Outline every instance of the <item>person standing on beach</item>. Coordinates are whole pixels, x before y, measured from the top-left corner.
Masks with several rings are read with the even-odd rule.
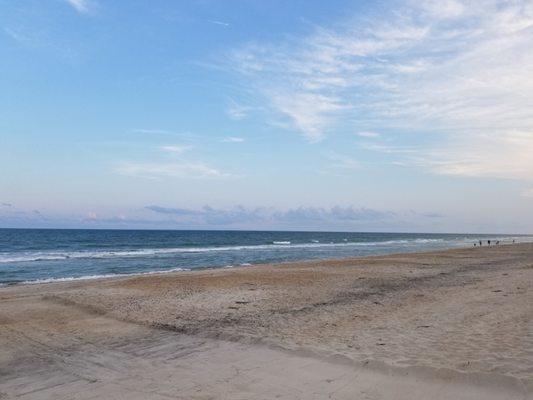
[[[479,240],[479,246],[482,246],[482,242],[483,241]]]
[[[491,244],[491,240],[488,240],[487,242],[489,247]]]

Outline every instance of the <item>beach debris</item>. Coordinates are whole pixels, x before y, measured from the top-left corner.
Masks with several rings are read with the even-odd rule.
[[[249,304],[250,302],[251,301],[246,301],[242,300],[240,301],[235,301],[236,304]]]

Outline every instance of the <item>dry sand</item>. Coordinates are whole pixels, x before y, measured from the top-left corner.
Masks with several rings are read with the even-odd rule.
[[[89,281],[7,287],[0,290],[0,398],[36,399],[129,399],[323,399],[533,399],[533,244],[512,245],[342,260],[293,263]]]

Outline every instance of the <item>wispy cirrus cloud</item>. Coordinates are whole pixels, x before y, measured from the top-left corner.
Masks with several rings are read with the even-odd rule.
[[[429,171],[443,175],[467,177],[489,177],[506,179],[508,178],[526,181],[532,181],[533,161],[533,136],[530,132],[510,131],[496,133],[486,132],[470,135],[450,134],[445,141],[437,145],[402,146],[396,143],[388,143],[378,139],[357,144],[360,148],[370,151],[396,156],[396,163],[406,165],[418,166]]]
[[[533,198],[533,187],[529,188],[528,188],[524,190],[522,194],[524,197]]]
[[[5,26],[2,30],[4,34],[5,34],[15,41],[24,44],[30,44],[34,41],[29,37],[25,34],[18,30],[12,28],[6,27]]]
[[[335,152],[331,152],[326,156],[333,162],[332,167],[336,168],[349,169],[358,169],[360,166],[359,162],[352,157],[342,154]]]
[[[509,178],[527,181],[533,180],[533,131],[505,131],[497,134],[482,133],[469,137],[452,137],[442,148],[430,149],[426,156],[419,154],[414,158],[414,162],[426,167],[437,173],[456,176]]]
[[[195,136],[189,132],[179,132],[170,130],[162,129],[134,129],[129,132],[133,134],[134,134],[154,136],[169,136],[186,137],[190,137]]]
[[[114,172],[120,175],[159,180],[172,178],[187,179],[226,178],[235,176],[210,165],[202,160],[198,159],[197,155],[188,153],[193,149],[198,147],[194,144],[188,144],[179,143],[175,144],[168,144],[152,147],[157,152],[147,152],[142,160],[125,160],[116,164]],[[143,130],[136,132],[160,135],[166,136],[168,131],[152,130]],[[173,136],[173,131],[169,133]]]
[[[64,0],[69,4],[78,12],[82,14],[88,14],[94,10],[94,6],[95,6],[94,2],[91,0]]]
[[[222,21],[216,20],[208,20],[206,21],[212,24],[221,26],[228,27],[230,26],[230,23]]]
[[[245,140],[241,137],[233,136],[229,136],[223,139],[222,138],[222,142],[229,143],[240,143],[244,141]]]
[[[360,131],[362,132],[357,132],[356,135],[365,138],[375,138],[380,137],[380,134],[376,132],[370,131]]]
[[[121,175],[139,177],[152,179],[173,178],[185,178],[189,179],[210,178],[221,178],[228,177],[231,175],[200,162],[151,162],[147,163],[135,162],[126,162],[122,163],[116,168],[116,172]]]
[[[393,130],[434,136],[439,145],[427,144],[418,150],[416,161],[436,173],[460,176],[485,176],[516,179],[531,179],[533,172],[533,47],[533,3],[526,1],[428,1],[401,3],[392,12],[355,18],[335,27],[317,27],[308,36],[291,38],[282,43],[253,43],[234,52],[231,57],[232,66],[248,85],[252,85],[288,128],[299,132],[312,142],[319,141],[330,132],[339,128],[369,132]]]
[[[251,109],[251,107],[249,106],[245,106],[241,104],[230,98],[229,101],[229,106],[227,110],[227,113],[230,117],[231,118],[235,120],[240,120],[246,118]]]
[[[166,145],[158,147],[160,150],[167,153],[180,154],[181,154],[192,148],[192,146],[188,145]]]

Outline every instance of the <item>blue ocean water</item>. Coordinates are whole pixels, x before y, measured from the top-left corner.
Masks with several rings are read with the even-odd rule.
[[[0,229],[0,285],[8,284],[80,279],[132,274],[144,274],[212,267],[228,267],[242,265],[315,259],[327,259],[461,247],[470,247],[479,240],[498,240],[504,243],[533,241],[533,237],[496,235],[436,234],[317,232],[218,231],[159,231],[137,230],[58,230],[36,229]]]

